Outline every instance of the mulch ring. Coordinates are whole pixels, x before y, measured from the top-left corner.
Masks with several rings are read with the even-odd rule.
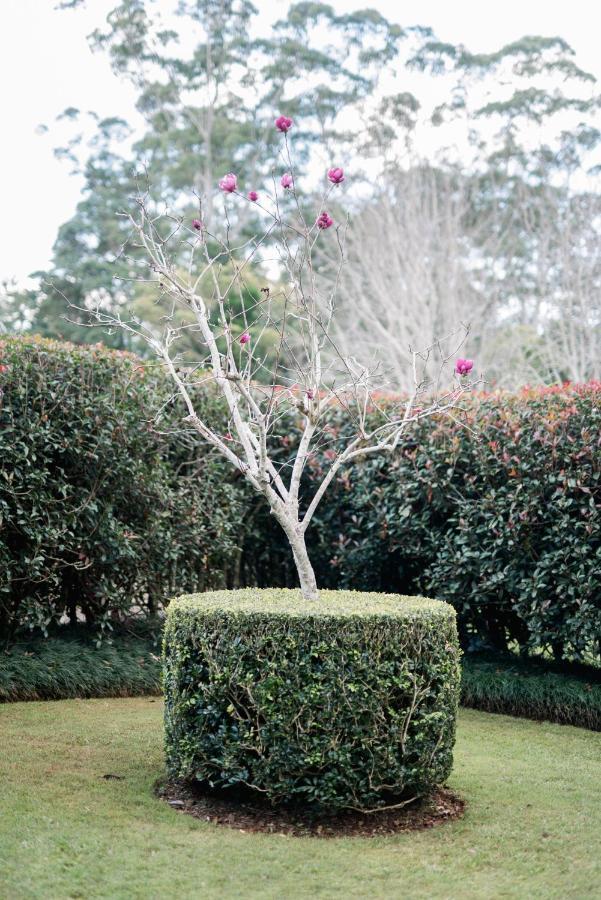
[[[297,837],[307,836],[328,838],[348,836],[373,837],[427,829],[461,817],[465,809],[465,801],[447,788],[440,788],[428,798],[413,802],[403,807],[370,813],[347,811],[334,815],[317,815],[301,809],[273,808],[250,793],[233,795],[210,790],[183,782],[161,781],[156,784],[156,793],[176,810],[207,822],[232,828],[242,832],[258,832]]]

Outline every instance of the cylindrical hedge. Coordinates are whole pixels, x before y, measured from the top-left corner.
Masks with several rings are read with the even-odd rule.
[[[376,809],[426,794],[447,778],[451,770],[460,677],[460,655],[453,607],[436,600],[347,591],[323,591],[318,602],[305,602],[297,589],[247,589],[183,596],[172,602],[168,609],[164,643],[164,681],[167,766],[170,776],[220,788],[248,786],[278,804],[296,803],[322,810]]]

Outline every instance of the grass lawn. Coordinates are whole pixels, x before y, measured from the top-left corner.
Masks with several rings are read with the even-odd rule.
[[[152,783],[162,772],[162,707],[159,699],[147,698],[8,704],[0,708],[0,898],[203,898],[413,898],[601,898],[601,734],[583,730],[466,710],[460,712],[455,768],[450,783],[469,802],[465,819],[429,831],[375,839],[352,838],[325,840],[242,833],[206,824],[174,811],[153,796]],[[123,776],[123,780],[103,780],[107,773]]]

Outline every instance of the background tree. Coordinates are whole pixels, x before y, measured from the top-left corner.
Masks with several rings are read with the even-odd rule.
[[[121,120],[97,121],[91,141],[86,144],[83,131],[76,132],[67,146],[57,150],[85,177],[84,195],[73,218],[59,230],[51,271],[37,274],[41,289],[25,295],[33,310],[34,329],[42,334],[86,341],[102,339],[114,347],[133,340],[122,334],[90,332],[64,320],[64,297],[76,306],[95,305],[100,296],[106,308],[136,307],[136,296],[120,253],[129,233],[127,221],[119,217],[126,196],[135,196],[148,183],[153,196],[211,224],[213,187],[234,161],[239,178],[249,189],[269,185],[273,167],[279,164],[271,114],[275,99],[285,98],[288,114],[306,113],[296,152],[299,171],[318,137],[324,147],[335,132],[339,112],[370,92],[380,62],[393,55],[400,30],[372,11],[337,17],[327,3],[295,3],[267,38],[252,34],[256,7],[244,0],[188,0],[168,5],[150,0],[123,0],[109,14],[105,28],[99,28],[90,36],[93,48],[108,53],[115,74],[132,82],[137,92],[137,108],[147,128],[137,139]],[[231,224],[235,231],[253,233],[252,209],[242,209]],[[333,40],[320,48],[314,36],[326,27]],[[75,122],[83,122],[78,110],[70,109],[64,114]]]
[[[128,310],[151,325],[156,309],[141,286],[133,282],[121,250],[128,239],[128,221],[119,216],[124,200],[150,185],[152,199],[210,225],[215,213],[210,187],[234,164],[243,187],[266,191],[282,166],[272,127],[272,109],[282,102],[291,117],[302,117],[295,147],[297,169],[315,174],[335,146],[338,164],[352,155],[355,185],[365,176],[350,205],[348,297],[356,298],[341,309],[362,309],[369,299],[379,312],[366,333],[359,315],[348,322],[349,332],[367,348],[378,345],[378,334],[391,335],[390,321],[409,302],[417,329],[436,334],[437,322],[457,316],[472,323],[471,340],[491,379],[505,385],[595,374],[595,364],[573,364],[577,358],[593,359],[597,329],[595,265],[599,237],[597,217],[575,224],[576,209],[592,209],[598,189],[582,177],[598,165],[598,95],[593,77],[576,64],[572,49],[559,37],[527,36],[486,55],[440,41],[428,27],[401,28],[371,9],[340,15],[327,3],[294,2],[268,35],[258,30],[255,7],[245,0],[121,0],[90,38],[95,49],[108,54],[115,73],[134,85],[143,126],[134,132],[121,120],[95,120],[91,142],[84,141],[85,119],[74,109],[64,114],[83,127],[60,152],[85,176],[84,196],[73,218],[59,230],[52,270],[37,274],[39,289],[14,295],[32,329],[46,335],[105,342],[146,352],[131,334],[86,329],[64,319],[65,297],[77,307]],[[253,261],[256,289],[274,285],[283,272],[266,247]],[[256,232],[255,208],[248,204],[231,212],[230,233],[248,236]],[[403,373],[409,334],[386,338],[397,374]],[[389,266],[372,267],[374,251],[385,245]],[[492,345],[502,345],[508,365],[500,370]],[[557,301],[558,266],[565,264],[561,276],[561,303]],[[561,221],[563,238],[548,242]],[[541,269],[553,246],[555,262]]]

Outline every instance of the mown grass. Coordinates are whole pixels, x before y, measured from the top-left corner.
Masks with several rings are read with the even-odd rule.
[[[6,701],[152,695],[160,694],[160,643],[153,633],[115,636],[112,644],[104,643],[98,649],[93,639],[74,635],[66,629],[64,637],[53,636],[45,640],[23,641],[0,653],[0,702]],[[512,654],[495,657],[471,654],[463,657],[462,704],[469,707],[590,728],[601,732],[601,670],[590,667],[574,667],[562,671],[551,663],[523,660]]]
[[[8,704],[0,708],[0,897],[19,898],[188,898],[405,898],[580,898],[598,896],[601,867],[601,735],[588,731],[464,710],[460,711],[455,769],[449,783],[467,799],[467,814],[461,820],[423,832],[374,839],[352,838],[325,840],[242,833],[205,823],[174,811],[153,795],[153,784],[163,770],[161,700],[148,698]],[[105,780],[107,773],[120,778]]]

